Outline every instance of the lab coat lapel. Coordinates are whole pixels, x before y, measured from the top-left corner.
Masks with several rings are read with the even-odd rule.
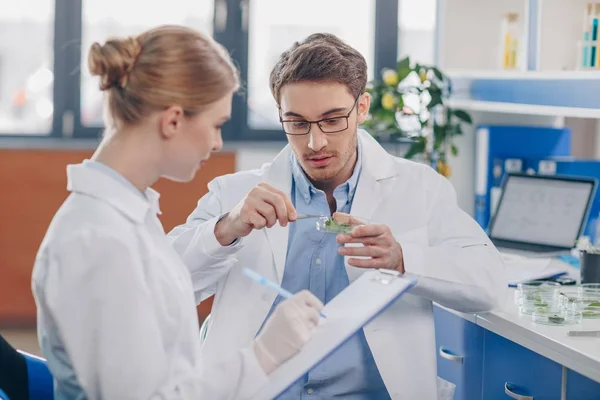
[[[280,190],[287,195],[291,197],[292,175],[290,156],[291,151],[288,144],[276,157],[273,161],[265,177],[264,182],[269,184]],[[271,228],[265,228],[265,232],[268,238],[272,250],[276,273],[279,283],[281,284],[285,267],[289,232],[289,225],[286,227],[281,227],[278,223]]]
[[[359,130],[358,140],[361,140],[362,152],[362,169],[350,213],[355,216],[364,218],[372,222],[383,223],[386,221],[372,221],[375,212],[379,207],[380,204],[386,196],[385,191],[380,181],[395,176],[395,171],[393,157],[365,131]],[[348,257],[345,257],[345,262],[348,275],[351,283],[358,278],[365,270],[347,265]]]
[[[381,180],[391,177],[395,174],[392,156],[384,149],[366,132],[359,130],[358,140],[361,140],[362,158],[362,169],[351,209],[351,214],[360,217],[370,220],[384,197],[382,190]]]

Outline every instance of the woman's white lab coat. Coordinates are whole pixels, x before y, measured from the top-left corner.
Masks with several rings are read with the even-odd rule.
[[[68,166],[68,188],[72,193],[55,216],[39,251],[33,274],[33,289],[38,311],[38,329],[43,351],[56,381],[56,398],[125,399],[236,399],[250,397],[267,379],[250,349],[243,350],[219,364],[203,365],[199,357],[200,338],[193,291],[189,272],[166,239],[158,216],[158,194],[150,189],[146,193],[146,198],[104,172],[84,165]]]

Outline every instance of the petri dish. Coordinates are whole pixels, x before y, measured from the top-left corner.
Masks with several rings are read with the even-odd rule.
[[[568,301],[568,303],[572,303],[579,300],[584,300],[590,303],[597,301],[600,301],[600,293],[594,294],[596,293],[587,293],[583,294],[578,291],[576,292],[561,292],[560,294],[565,297]]]
[[[571,303],[569,308],[574,311],[580,312],[583,318],[588,319],[600,319],[600,300],[594,301],[590,299],[585,299],[581,300],[577,300]]]
[[[586,284],[582,284],[578,287],[578,291],[583,297],[587,296],[591,296],[600,297],[600,284],[598,283],[590,283]]]
[[[519,283],[515,292],[515,302],[518,306],[522,303],[520,301],[523,297],[527,300],[533,300],[537,297],[538,293],[550,293],[554,295],[558,294],[561,286],[559,283],[546,281],[533,281],[525,283]]]
[[[572,310],[565,308],[552,309],[554,310],[544,309],[536,309],[532,314],[532,318],[533,322],[538,324],[560,326],[576,324],[581,323],[582,319],[582,313],[578,311]]]
[[[351,225],[339,223],[335,221],[330,217],[324,217],[319,218],[316,222],[316,229],[321,232],[336,234],[350,234],[355,226],[367,224],[368,220],[364,218],[354,216],[355,219],[360,221],[360,223]]]
[[[545,310],[549,311],[566,309],[567,299],[554,292],[537,292],[535,293],[527,293],[522,296],[519,303],[519,309],[522,314],[529,315],[533,314],[534,311],[539,310]]]

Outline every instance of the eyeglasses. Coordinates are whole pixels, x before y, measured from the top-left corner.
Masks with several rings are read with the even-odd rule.
[[[283,120],[280,114],[280,119],[284,132],[288,135],[306,135],[310,133],[312,125],[316,123],[323,133],[330,134],[341,132],[348,129],[348,119],[355,108],[360,97],[359,95],[347,115],[343,116],[331,117],[315,121],[301,120]]]

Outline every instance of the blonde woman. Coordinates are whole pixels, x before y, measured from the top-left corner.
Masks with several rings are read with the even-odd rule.
[[[200,338],[191,277],[189,272],[167,240],[159,219],[158,194],[149,187],[161,177],[182,182],[191,180],[213,152],[222,148],[221,127],[230,117],[232,96],[239,86],[238,74],[225,50],[210,38],[183,27],[165,26],[150,30],[134,38],[116,39],[91,46],[88,62],[91,73],[100,77],[100,88],[106,95],[105,121],[107,128],[103,141],[91,159],[67,168],[69,196],[55,216],[38,253],[33,274],[33,289],[38,312],[38,332],[42,349],[55,380],[55,398],[63,399],[236,399],[249,397],[266,382],[268,374],[299,350],[310,338],[323,304],[308,292],[302,292],[280,305],[256,338],[232,358],[215,365],[204,365],[199,356]],[[218,247],[227,252],[215,239],[202,244],[208,248]]]

